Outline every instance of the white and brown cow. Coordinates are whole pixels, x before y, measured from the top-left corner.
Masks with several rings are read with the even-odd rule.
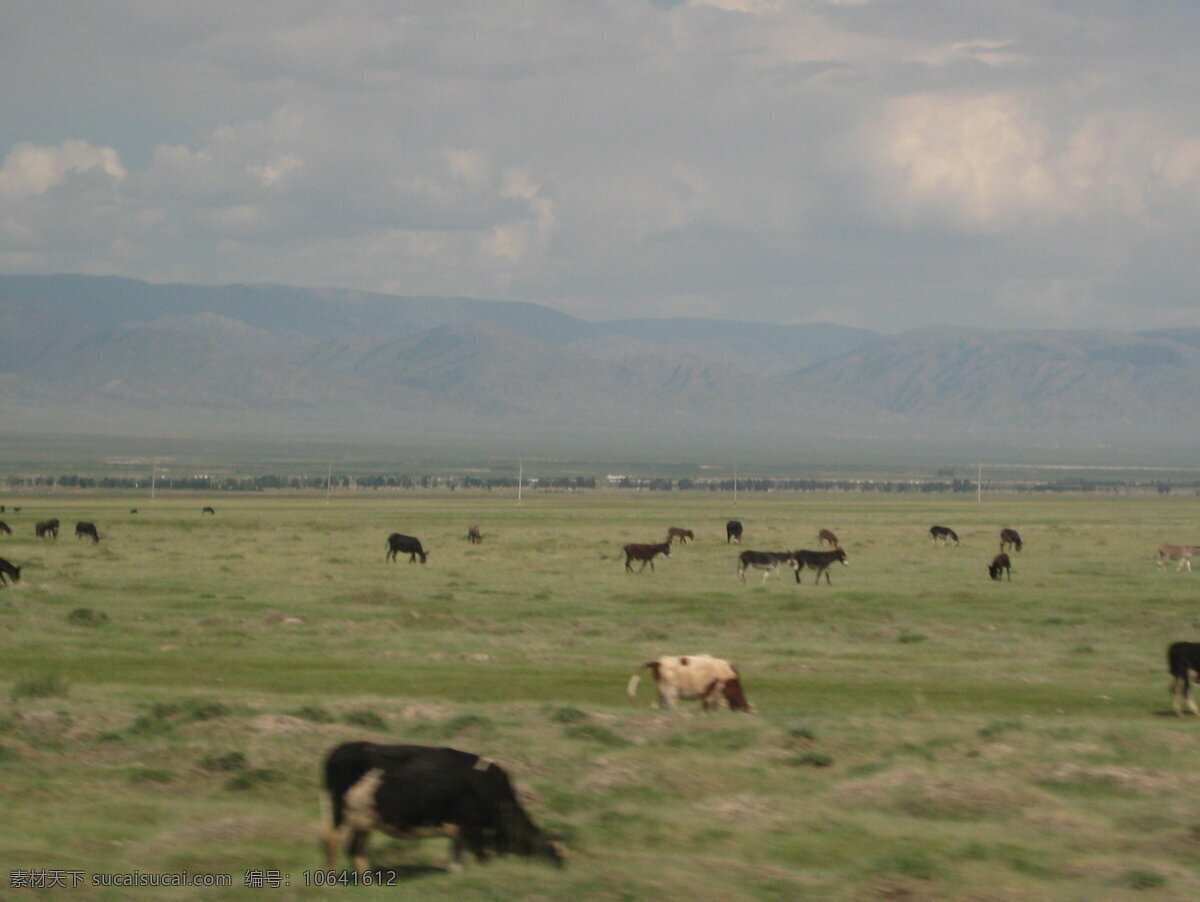
[[[725,704],[732,710],[752,712],[754,708],[747,700],[742,689],[738,672],[731,662],[703,654],[686,656],[667,656],[645,663],[631,677],[627,685],[627,692],[631,700],[635,701],[641,670],[650,669],[655,677],[658,706],[674,709],[678,700],[700,699],[702,710],[708,711]]]
[[[1188,545],[1178,545],[1167,544],[1159,546],[1157,562],[1158,567],[1161,572],[1168,561],[1178,562],[1177,571],[1186,569],[1191,573],[1191,558],[1200,552],[1200,546]]]

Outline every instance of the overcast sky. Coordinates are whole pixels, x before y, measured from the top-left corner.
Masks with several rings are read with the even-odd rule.
[[[9,0],[0,9],[0,272],[117,274],[154,281],[259,282],[533,301],[586,318],[687,315],[785,322],[832,321],[890,331],[931,324],[1126,329],[1200,324],[1200,3],[1190,0],[494,0],[163,2],[159,0]]]

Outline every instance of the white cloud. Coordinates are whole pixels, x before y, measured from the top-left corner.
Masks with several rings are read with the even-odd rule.
[[[122,181],[127,175],[115,148],[97,147],[83,140],[68,140],[57,146],[41,146],[29,143],[18,144],[7,156],[0,170],[0,198],[23,198],[41,194],[61,184],[72,176],[97,171],[113,181]]]

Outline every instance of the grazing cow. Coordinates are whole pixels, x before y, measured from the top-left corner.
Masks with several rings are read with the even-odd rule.
[[[932,543],[936,546],[940,540],[944,544],[948,545],[952,542],[955,547],[959,547],[959,539],[954,530],[943,526],[935,525],[930,528],[929,533]]]
[[[828,544],[834,548],[840,548],[840,542],[835,534],[830,530],[822,528],[819,532],[819,547]]]
[[[1011,581],[1011,562],[1007,553],[1000,552],[993,560],[988,569],[990,577],[994,580],[1000,580],[1002,571],[1007,574],[1008,581]]]
[[[1158,549],[1158,558],[1157,563],[1158,567],[1162,572],[1167,561],[1178,561],[1177,571],[1186,568],[1190,573],[1191,569],[1190,559],[1200,552],[1200,546],[1182,545],[1161,545]]]
[[[19,582],[21,568],[0,557],[0,587],[6,584],[6,576],[14,583]]]
[[[739,554],[738,575],[739,580],[745,583],[745,572],[748,567],[753,567],[764,571],[763,584],[774,573],[778,574],[780,567],[785,563],[795,571],[798,567],[798,562],[792,552],[766,552],[747,550]]]
[[[1193,714],[1200,715],[1200,711],[1191,696],[1191,681],[1200,669],[1200,643],[1181,641],[1170,645],[1167,651],[1168,669],[1172,678],[1171,693],[1174,710],[1177,716],[1182,716],[1181,701],[1186,701]]]
[[[736,539],[740,545],[743,533],[743,525],[740,521],[734,520],[729,520],[726,525],[727,535],[727,544],[732,540]]]
[[[76,523],[75,532],[77,541],[84,537],[90,537],[94,543],[99,543],[99,536],[96,527],[92,522],[80,521]]]
[[[665,557],[670,557],[670,541],[656,544],[643,544],[631,543],[624,546],[623,551],[625,555],[625,570],[631,571],[631,563],[635,560],[642,562],[638,572],[642,572],[648,563],[654,572],[654,566],[653,559],[660,553]]]
[[[659,706],[674,709],[678,700],[700,699],[702,711],[709,711],[723,704],[734,710],[751,713],[754,709],[743,693],[738,672],[728,661],[707,655],[667,656],[643,664],[631,677],[627,685],[627,695],[635,702],[641,669],[650,669],[653,673],[657,689],[657,702]]]
[[[426,564],[428,552],[422,548],[421,542],[417,538],[393,532],[387,539],[387,552],[384,559],[394,562],[398,553],[410,553],[410,563],[414,563],[419,555],[421,564]]]
[[[535,825],[519,803],[506,771],[489,759],[455,749],[410,745],[385,745],[359,741],[343,743],[333,748],[324,761],[324,784],[332,803],[332,825],[324,832],[323,843],[330,869],[335,867],[342,843],[355,869],[362,874],[369,870],[365,849],[370,830],[377,829],[397,838],[418,839],[429,836],[445,836],[451,839],[453,860],[457,864],[465,847],[481,862],[493,853],[543,858],[560,867],[563,858],[553,842]]]
[[[138,513],[138,509],[136,508],[132,508],[134,509],[130,509],[129,513],[132,514],[136,514]]]
[[[0,533],[11,536],[12,534],[12,529],[4,522],[0,520]]]
[[[60,523],[57,518],[44,521],[40,521],[35,524],[35,533],[37,537],[44,538],[49,536],[57,540]]]
[[[667,539],[668,543],[677,538],[681,545],[686,544],[688,540],[695,541],[695,536],[693,530],[676,527],[669,527]]]
[[[213,507],[209,506],[204,506],[202,509],[202,516],[206,514],[215,516],[215,511]]]
[[[478,544],[482,542],[482,534],[478,525],[469,525],[467,533],[467,538],[470,544]]]
[[[828,551],[798,550],[792,553],[797,563],[795,570],[795,578],[797,583],[801,583],[800,571],[805,567],[816,571],[816,583],[818,584],[823,573],[827,581],[827,585],[831,585],[829,570],[833,562],[838,562],[848,567],[847,555],[841,547]]]
[[[1005,528],[1000,531],[1000,550],[1004,552],[1006,544],[1012,550],[1020,552],[1022,548],[1022,541],[1020,535],[1015,529]]]

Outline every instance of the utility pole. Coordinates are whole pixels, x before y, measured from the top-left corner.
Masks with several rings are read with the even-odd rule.
[[[522,495],[523,471],[523,461],[519,461],[518,493],[518,505],[521,505]]]
[[[978,464],[977,479],[977,503],[981,504],[982,498],[982,463]]]

